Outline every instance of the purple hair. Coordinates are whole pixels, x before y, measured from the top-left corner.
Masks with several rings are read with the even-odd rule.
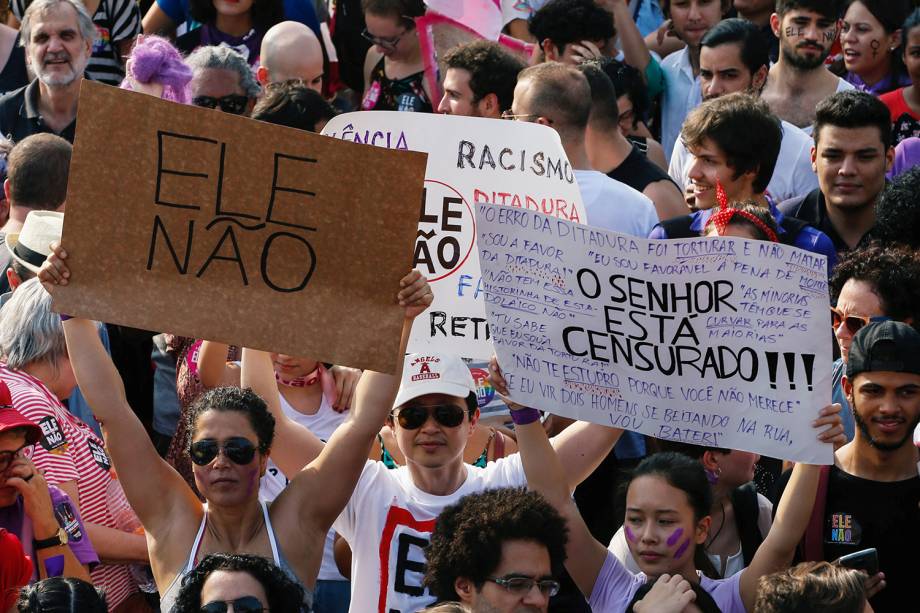
[[[163,87],[162,98],[184,104],[190,103],[191,97],[189,84],[192,78],[192,71],[184,62],[180,54],[166,38],[148,35],[139,38],[127,61],[127,74],[120,87],[133,90],[132,82],[143,83],[160,83]]]

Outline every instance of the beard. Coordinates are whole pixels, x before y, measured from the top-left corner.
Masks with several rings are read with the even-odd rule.
[[[44,84],[49,87],[65,87],[82,77],[89,58],[74,58],[68,54],[66,58],[60,57],[45,58],[45,62],[51,59],[67,59],[70,70],[70,74],[52,73],[45,70],[45,63],[36,58],[32,58],[32,65],[42,67],[36,70],[36,77]]]
[[[868,424],[863,420],[854,403],[851,407],[855,423],[863,435],[870,446],[881,451],[892,452],[898,450],[911,440],[914,431],[920,422],[920,416],[916,417],[907,429],[907,432],[902,439],[894,443],[884,443],[878,441],[870,435]]]
[[[790,48],[788,43],[784,42],[780,45],[783,58],[792,66],[800,70],[813,70],[823,65],[830,52],[830,48],[822,48],[822,52],[816,56],[804,56],[798,55],[795,48]]]

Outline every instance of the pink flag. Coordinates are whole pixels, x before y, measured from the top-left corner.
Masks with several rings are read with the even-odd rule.
[[[503,26],[502,12],[499,0],[425,0],[425,4],[432,10],[453,20],[465,26],[474,32],[489,40],[498,40]]]

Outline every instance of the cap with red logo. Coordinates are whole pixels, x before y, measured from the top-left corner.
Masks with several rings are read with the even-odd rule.
[[[447,354],[409,354],[405,359],[401,383],[394,406],[401,406],[411,400],[427,394],[443,394],[460,398],[465,398],[471,393],[475,394],[477,389],[469,368],[459,356]]]
[[[12,398],[9,389],[5,383],[0,380],[0,433],[1,433],[17,428],[22,428],[26,429],[26,444],[35,444],[41,435],[41,429],[37,424],[25,417],[13,408]]]

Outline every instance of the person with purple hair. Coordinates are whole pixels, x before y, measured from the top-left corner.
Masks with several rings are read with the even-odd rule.
[[[120,85],[124,89],[138,91],[156,96],[166,100],[187,104],[191,103],[190,83],[193,75],[190,67],[186,65],[177,49],[165,38],[150,35],[140,37],[126,62],[126,76]]]

